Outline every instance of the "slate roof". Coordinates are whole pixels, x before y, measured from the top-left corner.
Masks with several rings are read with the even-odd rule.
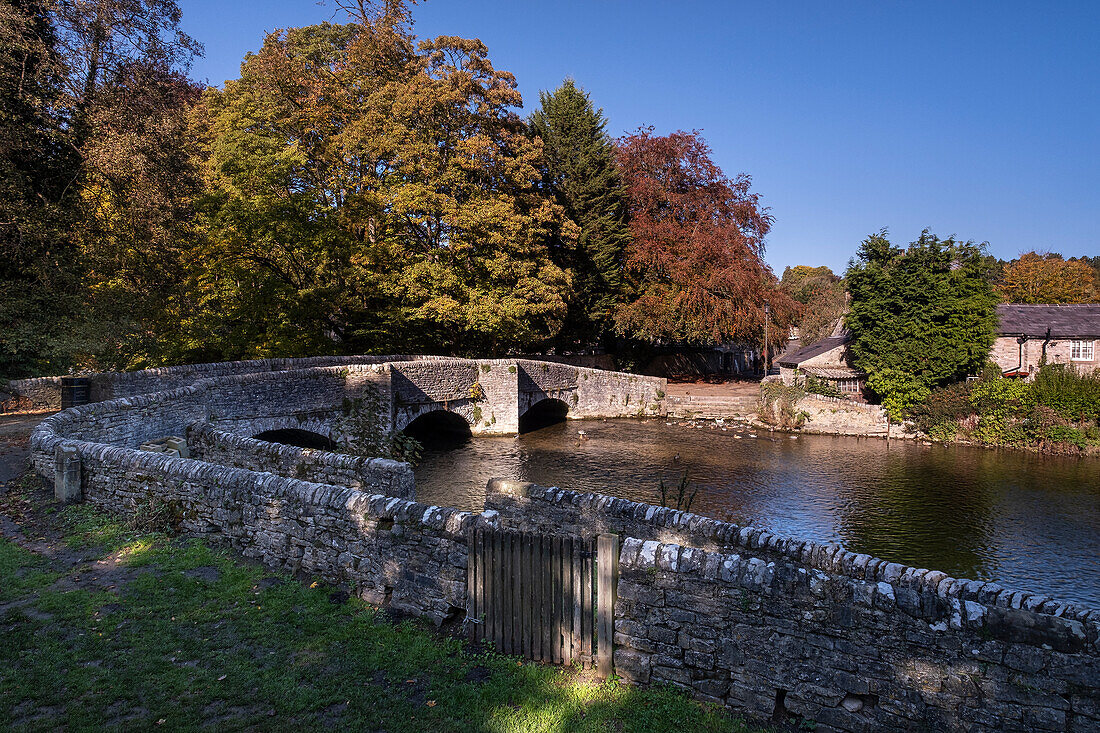
[[[782,356],[779,361],[780,366],[792,368],[797,367],[800,363],[849,342],[851,338],[850,334],[845,333],[840,336],[831,336],[798,350],[793,353]]]
[[[1045,338],[1049,327],[1052,338],[1072,339],[1077,338],[1100,338],[1100,304],[1034,305],[1005,304],[997,306],[998,324],[998,334],[1002,336],[1025,336],[1035,338]]]
[[[850,368],[830,367],[806,366],[801,368],[805,373],[813,375],[818,377],[830,379],[846,379],[859,378],[865,376],[862,372]]]

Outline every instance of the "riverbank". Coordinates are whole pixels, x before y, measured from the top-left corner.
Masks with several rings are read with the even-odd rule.
[[[153,517],[133,525],[84,504],[60,508],[30,475],[0,486],[0,622],[5,642],[0,648],[0,729],[126,729],[272,728],[431,731],[625,730],[630,731],[760,731],[712,706],[699,704],[670,689],[639,689],[614,682],[598,683],[586,673],[528,663],[481,649],[422,623],[396,618],[349,595],[348,590],[271,572],[204,541],[168,535]]]

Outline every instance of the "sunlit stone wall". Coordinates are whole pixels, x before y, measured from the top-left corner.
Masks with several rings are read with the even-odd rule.
[[[1100,731],[1100,611],[1078,608],[1052,599],[977,581],[954,579],[939,571],[908,567],[827,545],[777,537],[763,531],[618,498],[496,480],[489,485],[486,508],[498,511],[502,527],[588,535],[611,531],[623,535],[616,606],[615,671],[626,680],[641,684],[668,683],[757,718],[816,722],[816,730],[1005,730]]]

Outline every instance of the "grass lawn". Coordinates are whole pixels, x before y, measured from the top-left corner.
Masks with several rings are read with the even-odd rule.
[[[641,690],[613,682],[598,684],[582,672],[543,666],[490,652],[479,652],[416,621],[394,622],[387,614],[333,588],[276,574],[201,541],[145,531],[84,504],[61,509],[30,479],[0,490],[0,726],[4,729],[280,729],[342,729],[376,731],[756,731],[718,709],[701,705],[670,689]]]

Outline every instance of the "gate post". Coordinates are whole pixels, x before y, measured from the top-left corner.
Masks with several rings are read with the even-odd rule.
[[[78,449],[72,446],[56,445],[55,451],[54,492],[56,500],[67,503],[81,501],[82,497],[81,476],[81,456]]]
[[[615,587],[618,575],[619,545],[619,537],[615,534],[602,534],[598,536],[597,557],[598,570],[597,591],[597,673],[599,677],[606,679],[612,674],[613,670],[614,605],[616,593]]]

